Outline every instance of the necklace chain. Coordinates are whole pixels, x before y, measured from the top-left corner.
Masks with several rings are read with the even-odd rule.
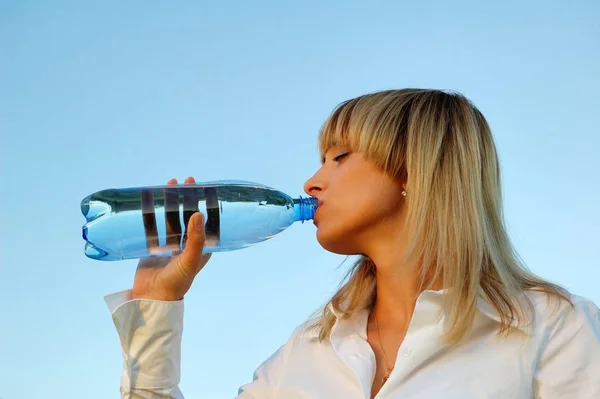
[[[382,342],[379,325],[378,320],[376,314],[372,313],[375,320],[378,336],[379,341],[379,345],[382,351],[385,366],[387,369],[386,375],[383,378],[383,384],[385,384],[394,368],[393,365],[391,368],[388,364],[386,353]]]

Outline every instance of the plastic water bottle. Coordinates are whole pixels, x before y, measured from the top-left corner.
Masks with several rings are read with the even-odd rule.
[[[200,212],[204,214],[206,237],[204,252],[217,252],[241,249],[269,239],[287,228],[295,222],[311,220],[318,205],[316,198],[311,197],[294,199],[278,190],[258,183],[238,180],[219,180],[186,184],[102,190],[88,196],[81,201],[81,210],[86,219],[82,229],[82,235],[85,242],[85,255],[92,259],[107,261],[176,255],[183,250],[187,237],[187,227],[193,213]]]

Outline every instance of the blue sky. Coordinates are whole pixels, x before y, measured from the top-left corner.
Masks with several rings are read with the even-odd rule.
[[[265,183],[293,195],[303,194],[302,183],[320,167],[315,135],[334,106],[348,98],[378,89],[420,87],[458,90],[471,99],[487,117],[494,132],[502,162],[506,217],[516,248],[531,270],[600,304],[598,255],[600,178],[598,160],[600,113],[600,2],[509,1],[483,6],[478,1],[368,2],[214,2],[127,1],[118,2],[0,1],[0,170],[2,181],[0,223],[0,398],[73,398],[104,399],[118,396],[121,361],[119,341],[102,296],[131,286],[136,261],[98,262],[84,257],[79,202],[86,195],[104,188],[162,184],[172,177],[195,176],[197,180],[240,179]],[[334,291],[350,262],[319,247],[312,223],[296,224],[270,241],[242,251],[214,255],[187,295],[181,387],[188,398],[226,398],[235,396],[238,386],[250,380],[255,367],[285,341],[289,333]]]

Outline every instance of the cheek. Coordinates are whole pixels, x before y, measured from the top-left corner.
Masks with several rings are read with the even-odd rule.
[[[324,212],[320,221],[318,232],[324,238],[328,237],[348,240],[357,235],[375,230],[392,220],[396,220],[401,206],[397,199],[378,195],[365,195],[363,196],[358,196],[334,208],[330,207]]]

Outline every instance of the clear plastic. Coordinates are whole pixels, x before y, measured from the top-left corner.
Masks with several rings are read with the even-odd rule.
[[[81,210],[87,222],[82,226],[82,235],[85,242],[85,255],[92,259],[109,261],[178,255],[183,249],[187,238],[187,227],[192,214],[199,211],[204,215],[206,236],[204,253],[238,250],[272,238],[295,222],[311,220],[317,207],[317,200],[311,197],[294,199],[278,190],[258,183],[236,180],[220,180],[187,184],[101,190],[88,196],[81,201]]]

